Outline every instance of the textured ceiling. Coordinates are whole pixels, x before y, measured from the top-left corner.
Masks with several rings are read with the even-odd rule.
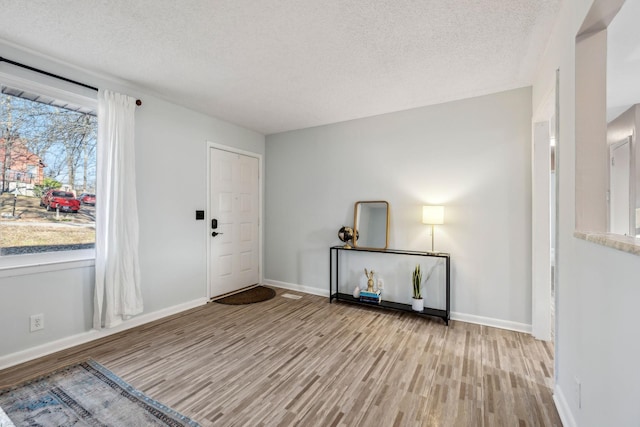
[[[266,134],[320,125],[423,106],[530,85],[562,0],[163,0],[0,0],[0,38],[89,70],[115,76],[158,93],[168,100]]]

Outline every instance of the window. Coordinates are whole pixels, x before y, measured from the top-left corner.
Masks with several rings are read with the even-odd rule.
[[[74,258],[73,253],[93,254],[95,243],[95,199],[90,203],[83,203],[78,197],[83,193],[95,193],[96,181],[96,161],[97,121],[95,100],[34,82],[31,86],[28,82],[0,75],[0,267],[28,264],[35,259],[39,264],[49,254],[57,254],[49,259],[61,260]]]

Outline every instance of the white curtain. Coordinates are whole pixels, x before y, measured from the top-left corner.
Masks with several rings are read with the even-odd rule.
[[[135,170],[134,133],[135,98],[101,89],[98,94],[98,160],[96,202],[96,242],[94,318],[94,328],[99,329],[103,327],[109,328],[117,325],[127,318],[143,312],[138,253],[139,229],[138,223]]]

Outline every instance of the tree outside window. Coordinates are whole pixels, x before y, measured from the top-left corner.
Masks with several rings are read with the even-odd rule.
[[[0,84],[0,256],[5,256],[93,248],[95,243],[95,206],[81,204],[77,212],[68,205],[81,202],[72,200],[84,193],[95,194],[96,174],[97,117],[94,110]],[[74,197],[54,198],[51,194],[70,194]],[[62,190],[54,193],[48,190]]]

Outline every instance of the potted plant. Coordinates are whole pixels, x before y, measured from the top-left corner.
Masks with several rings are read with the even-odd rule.
[[[412,310],[422,312],[424,308],[424,300],[421,294],[422,274],[419,263],[413,271],[413,291]]]

